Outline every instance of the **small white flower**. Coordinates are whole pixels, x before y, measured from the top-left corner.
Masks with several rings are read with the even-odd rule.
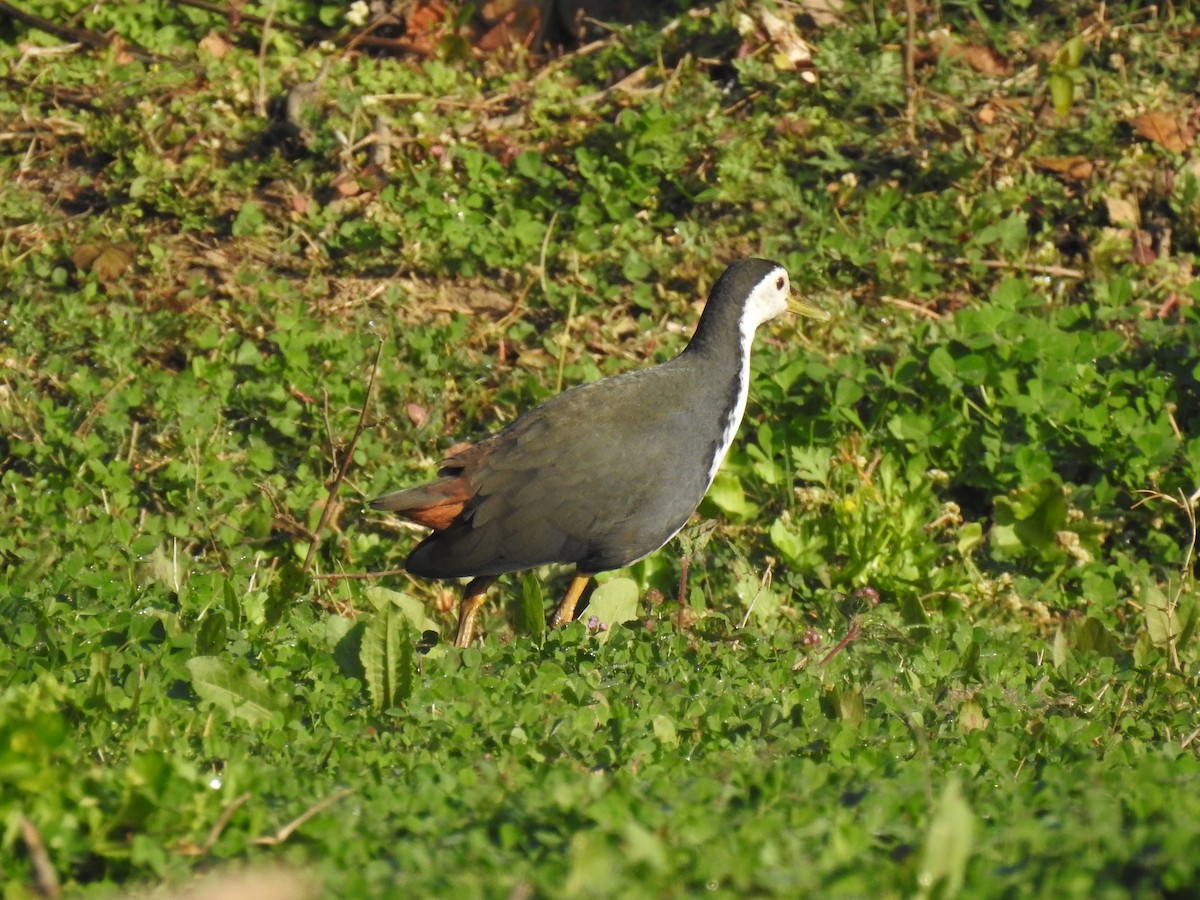
[[[356,0],[350,6],[345,15],[346,20],[349,24],[357,27],[361,27],[366,23],[369,13],[369,8],[367,3],[362,0]]]

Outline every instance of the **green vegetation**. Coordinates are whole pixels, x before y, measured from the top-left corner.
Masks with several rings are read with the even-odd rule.
[[[786,39],[768,37],[759,7],[738,2],[628,26],[546,65],[512,48],[478,54],[455,38],[434,58],[376,56],[307,40],[283,26],[340,24],[340,10],[282,0],[269,30],[177,4],[30,2],[25,10],[129,42],[82,51],[21,23],[0,21],[0,487],[0,878],[10,899],[53,888],[90,896],[273,861],[304,868],[329,896],[561,896],[1184,897],[1200,893],[1200,647],[1194,565],[1200,461],[1199,158],[1194,144],[1195,15],[1183,7],[1067,5],[945,3],[919,18],[909,86],[903,4],[849,4],[824,27],[801,14],[814,80],[785,65]],[[682,347],[706,288],[731,258],[775,257],[831,321],[773,323],[760,338],[747,421],[696,525],[657,555],[607,579],[577,624],[547,632],[542,619],[567,573],[503,579],[481,617],[482,643],[450,650],[456,588],[395,575],[376,582],[327,577],[397,568],[418,535],[364,509],[365,499],[426,477],[450,444],[484,434],[564,386],[665,358]],[[348,461],[332,516],[321,521],[330,486]],[[350,446],[364,404],[368,429]]]

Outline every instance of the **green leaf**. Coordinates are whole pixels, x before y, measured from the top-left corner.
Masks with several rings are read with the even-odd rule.
[[[964,556],[969,555],[973,549],[983,541],[983,531],[982,524],[978,522],[967,522],[959,530],[959,535],[956,546],[957,551]]]
[[[192,685],[197,694],[237,718],[243,719],[251,724],[259,724],[267,721],[281,709],[279,698],[261,675],[246,668],[242,662],[238,664],[212,656],[197,656],[187,661],[186,666],[191,675]]]
[[[516,156],[513,162],[515,171],[521,176],[528,179],[536,179],[541,175],[543,167],[543,156],[535,151],[523,151]]]
[[[377,712],[401,705],[411,695],[414,665],[414,645],[417,633],[410,621],[397,604],[384,603],[363,633],[360,656],[372,705]]]
[[[1065,117],[1069,115],[1074,101],[1075,85],[1073,79],[1067,74],[1053,73],[1047,78],[1053,106],[1060,117]]]
[[[805,550],[809,544],[782,519],[777,519],[770,525],[769,536],[773,545],[781,553],[788,564],[795,566],[803,566],[806,560]]]
[[[963,794],[959,780],[951,777],[946,783],[929,824],[918,874],[919,897],[930,897],[936,892],[940,898],[953,898],[961,891],[965,880],[967,867],[973,848],[975,817]]]
[[[378,585],[372,585],[362,593],[371,603],[375,610],[380,612],[391,607],[396,609],[411,625],[417,632],[438,631],[438,624],[428,614],[424,604],[418,599],[406,593],[389,589]]]
[[[653,732],[659,743],[667,747],[673,748],[678,746],[679,740],[674,720],[667,716],[662,714],[654,716],[652,722]]]
[[[946,386],[956,386],[958,381],[953,357],[945,346],[938,346],[930,354],[928,361],[928,366],[930,373]]]
[[[1077,34],[1062,44],[1055,56],[1052,65],[1053,69],[1058,72],[1064,72],[1078,68],[1081,63],[1085,46],[1083,36]]]
[[[1070,657],[1070,653],[1068,641],[1064,629],[1060,627],[1056,629],[1052,645],[1051,660],[1053,665],[1056,670],[1062,670],[1067,663]]]
[[[253,201],[245,201],[239,210],[233,222],[232,229],[234,236],[239,237],[253,236],[262,232],[266,225],[266,217],[261,207]]]
[[[201,620],[196,631],[196,649],[206,655],[218,653],[225,647],[227,629],[226,620],[223,613],[219,611],[212,611]]]
[[[1050,561],[1061,560],[1066,555],[1060,546],[1058,536],[1067,526],[1067,503],[1063,486],[1054,478],[1047,478],[1030,487],[1015,490],[994,500],[994,524],[991,534],[991,544],[999,557],[1022,553],[1035,555]]]
[[[835,717],[853,729],[857,729],[864,724],[866,716],[865,698],[861,690],[848,685],[837,687],[832,687],[827,688],[823,699],[827,707]]]
[[[244,366],[256,367],[261,364],[263,359],[262,355],[254,341],[248,339],[241,342],[233,360],[235,365]]]
[[[840,378],[836,384],[834,398],[835,405],[842,408],[854,406],[863,398],[865,392],[861,384],[856,380],[849,378]]]
[[[985,358],[977,354],[968,354],[955,361],[955,373],[965,383],[971,385],[981,385],[987,380],[988,372],[988,366]]]
[[[599,635],[603,641],[607,639],[606,631],[612,627],[637,618],[639,593],[637,582],[627,577],[614,577],[597,587],[592,594],[587,609],[588,619],[594,617],[602,627]]]
[[[1119,642],[1103,623],[1093,616],[1089,616],[1075,629],[1074,640],[1074,645],[1077,650],[1115,658],[1121,655],[1123,651]]]
[[[1143,584],[1142,602],[1143,602],[1146,630],[1154,646],[1163,650],[1179,638],[1179,627],[1175,612],[1175,607],[1164,592],[1154,583],[1148,581]]]
[[[520,577],[520,596],[521,630],[540,641],[546,630],[546,614],[542,584],[535,571],[529,570],[522,573]]]
[[[792,448],[793,469],[796,480],[824,484],[827,480],[832,458],[832,451],[829,447],[816,445],[807,447],[799,446]]]
[[[988,721],[981,705],[976,700],[966,700],[959,707],[957,719],[960,730],[966,733],[977,730],[987,729]]]
[[[711,503],[731,519],[743,521],[751,519],[757,515],[759,507],[747,499],[741,480],[734,472],[723,469],[718,473],[706,495],[706,501]]]

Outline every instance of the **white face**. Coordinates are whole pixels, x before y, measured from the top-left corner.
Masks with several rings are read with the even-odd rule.
[[[788,300],[790,293],[790,282],[787,272],[781,267],[775,267],[753,288],[745,308],[745,324],[753,329],[786,311],[788,307]]]

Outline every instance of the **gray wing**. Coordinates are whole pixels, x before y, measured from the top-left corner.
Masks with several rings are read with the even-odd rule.
[[[461,517],[449,529],[431,536],[410,557],[409,570],[437,576],[498,574],[550,563],[575,563],[588,572],[621,567],[657,549],[685,523],[706,491],[713,438],[720,425],[697,419],[705,405],[685,378],[659,367],[584,385],[552,398],[479,446],[483,462],[471,475],[472,499]]]

